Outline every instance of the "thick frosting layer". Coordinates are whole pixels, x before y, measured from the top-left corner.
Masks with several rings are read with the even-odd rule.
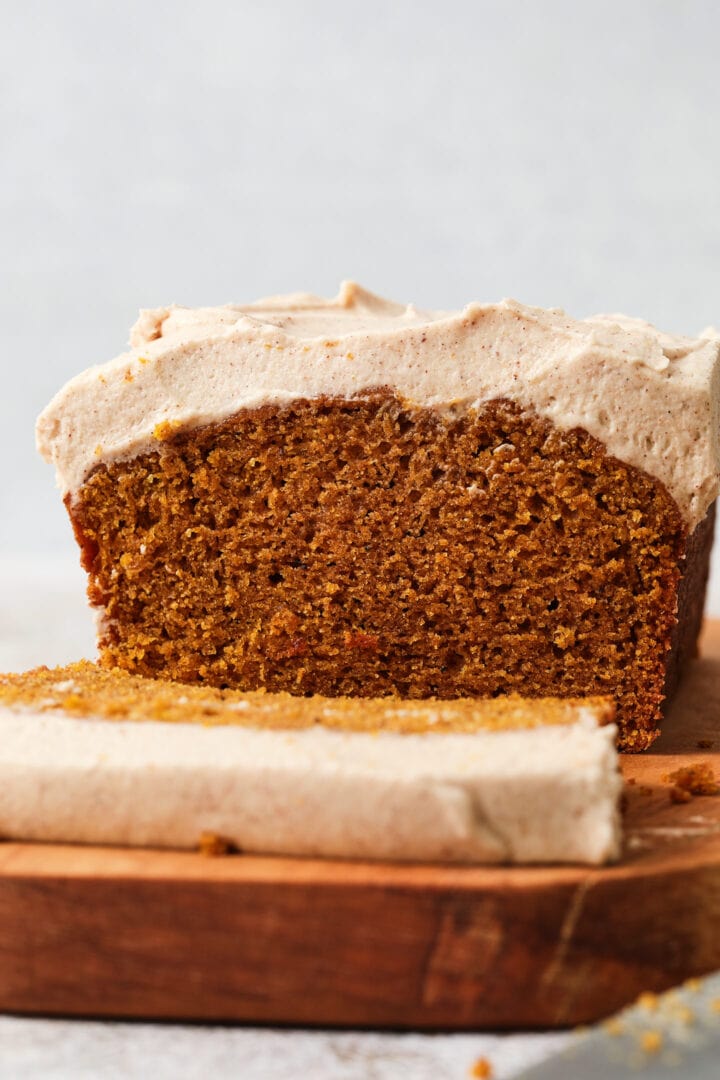
[[[245,306],[191,309],[176,306],[143,312],[131,334],[132,350],[71,380],[42,413],[37,428],[38,448],[55,465],[61,490],[74,494],[97,463],[132,457],[156,446],[169,432],[222,420],[242,409],[324,395],[347,398],[384,385],[411,402],[455,414],[493,399],[506,398],[533,410],[563,430],[580,426],[603,442],[611,454],[661,480],[675,500],[689,528],[698,524],[719,492],[720,448],[720,340],[713,330],[696,339],[668,335],[643,322],[614,315],[575,321],[559,310],[530,308],[511,300],[489,305],[471,304],[459,313],[426,312],[385,301],[351,283],[345,283],[333,301],[302,294],[267,299]]]
[[[618,806],[622,782],[618,771],[614,724],[599,728],[591,710],[579,705],[577,724],[469,734],[414,734],[341,732],[320,727],[290,731],[180,723],[116,721],[77,718],[35,710],[0,708],[0,835],[7,839],[193,848],[203,832],[217,833],[247,852],[466,862],[602,862],[618,857],[620,833]]]

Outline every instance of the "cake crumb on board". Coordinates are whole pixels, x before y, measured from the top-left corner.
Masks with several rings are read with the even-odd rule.
[[[211,832],[203,832],[200,837],[198,843],[198,849],[201,854],[208,857],[219,857],[229,855],[235,850],[234,846],[230,840],[218,834]]]
[[[711,765],[706,762],[701,762],[690,765],[683,766],[664,776],[663,781],[671,785],[669,796],[672,803],[682,803],[690,801],[694,796],[717,796],[720,792],[720,786]]]

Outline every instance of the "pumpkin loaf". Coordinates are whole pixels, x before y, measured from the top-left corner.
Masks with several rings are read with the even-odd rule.
[[[0,677],[0,836],[11,839],[132,845],[308,855],[455,862],[605,862],[619,856],[621,780],[615,746],[614,707],[609,699],[522,699],[512,695],[496,699],[437,701],[309,697],[227,690],[149,679],[85,663]]]
[[[301,695],[426,698],[608,695],[616,702],[620,747],[640,751],[656,738],[664,704],[697,645],[718,487],[718,339],[674,337],[618,315],[575,321],[560,311],[530,308],[514,302],[468,306],[458,313],[426,312],[384,301],[347,283],[333,301],[299,294],[236,307],[145,310],[131,335],[131,351],[70,381],[38,420],[38,447],[55,467],[89,578],[89,597],[98,614],[100,663],[138,675],[241,690],[263,689]]]

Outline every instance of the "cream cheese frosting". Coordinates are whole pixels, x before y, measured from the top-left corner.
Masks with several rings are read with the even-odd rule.
[[[70,380],[41,414],[37,428],[38,450],[55,466],[60,488],[72,497],[98,463],[128,459],[158,446],[158,431],[198,427],[225,419],[240,410],[319,396],[346,398],[387,386],[407,401],[454,416],[493,399],[506,398],[546,418],[562,431],[580,426],[605,444],[610,454],[661,480],[677,504],[689,529],[695,528],[718,493],[720,472],[720,340],[713,330],[696,339],[669,335],[642,321],[612,314],[575,321],[559,309],[543,310],[508,300],[495,304],[470,304],[458,312],[423,311],[384,300],[347,281],[334,300],[303,294],[270,298],[248,305],[193,309],[175,306],[142,312],[131,334],[131,350]]]
[[[614,742],[616,726],[599,727],[591,709],[579,706],[577,723],[529,729],[452,734],[413,734],[345,732],[319,727],[293,731],[186,723],[138,722],[75,717],[31,708],[0,708],[0,835],[7,839],[194,848],[205,831],[221,835],[245,852],[451,862],[604,862],[618,857],[620,845],[619,801],[622,785]]]

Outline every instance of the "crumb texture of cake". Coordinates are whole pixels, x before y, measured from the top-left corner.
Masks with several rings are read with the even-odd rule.
[[[0,835],[8,839],[200,849],[211,854],[234,851],[361,858],[461,862],[603,862],[617,858],[620,848],[620,777],[610,701],[572,701],[406,702],[304,698],[258,693],[247,694],[149,680],[84,664],[0,678]]]
[[[102,662],[148,676],[302,694],[452,698],[517,693],[534,696],[611,694],[616,698],[623,746],[644,748],[657,731],[677,608],[686,533],[679,512],[660,482],[608,456],[600,442],[581,432],[562,433],[504,401],[451,421],[382,393],[353,403],[324,400],[244,412],[217,426],[174,436],[152,453],[97,468],[69,508],[90,577],[91,601],[103,610]]]
[[[642,750],[656,737],[664,701],[694,651],[702,610],[718,483],[718,340],[674,338],[642,323],[614,316],[579,321],[517,304],[471,305],[459,314],[427,313],[387,303],[349,284],[333,302],[300,295],[241,307],[145,311],[133,334],[134,351],[80,376],[63,389],[38,422],[38,445],[55,466],[89,577],[90,600],[100,612],[101,661],[137,674],[246,690],[259,688],[301,695],[430,697],[611,695],[617,703],[621,747]]]
[[[412,733],[463,733],[528,729],[589,721],[603,725],[615,721],[615,706],[610,698],[555,698],[527,699],[514,695],[498,698],[400,701],[393,699],[300,697],[284,693],[248,692],[177,683],[131,675],[119,669],[107,669],[86,660],[58,668],[41,667],[24,673],[0,675],[0,703],[10,708],[57,712],[80,718],[89,716],[109,720],[154,721],[216,725],[254,726],[279,730],[303,729],[318,726],[345,731]]]

